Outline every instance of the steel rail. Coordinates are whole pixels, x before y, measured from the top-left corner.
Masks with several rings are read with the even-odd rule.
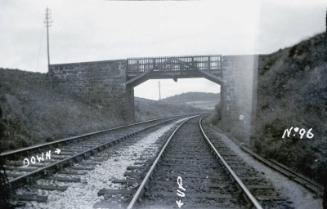
[[[7,151],[0,153],[0,157],[5,158],[9,158],[15,155],[20,154],[21,154],[35,150],[46,148],[52,146],[75,141],[75,140],[79,140],[86,137],[109,132],[118,130],[135,126],[143,124],[145,124],[162,120],[165,120],[165,118],[161,119],[160,118],[158,119],[148,120],[146,121],[134,123],[130,124],[126,126],[120,126],[108,129],[86,133],[81,135],[74,136],[62,139],[56,140],[51,142],[43,143],[27,147],[9,151]],[[175,116],[171,118],[177,118],[182,116]]]
[[[170,122],[174,120],[176,120],[176,118],[172,118],[164,121],[163,122],[154,124],[142,129],[121,137],[113,140],[112,141],[103,143],[97,146],[76,154],[70,157],[63,159],[41,168],[32,171],[24,175],[17,177],[8,181],[9,185],[13,188],[16,188],[25,183],[31,181],[32,178],[35,177],[43,175],[47,175],[51,173],[51,171],[64,167],[71,164],[73,161],[82,157],[89,156],[95,153],[95,151],[99,151],[111,146],[121,141],[134,135],[145,131],[151,128],[158,126],[163,125]]]
[[[264,164],[270,168],[278,172],[293,181],[301,185],[317,195],[321,197],[323,196],[324,188],[324,187],[318,184],[318,183],[307,177],[292,170],[285,165],[273,160],[269,160],[259,155],[251,150],[246,146],[241,144],[242,145],[239,145],[241,149],[247,153],[255,159]]]
[[[148,182],[153,172],[162,156],[166,149],[168,145],[172,139],[175,135],[178,130],[188,121],[193,118],[197,117],[200,115],[196,115],[185,119],[182,123],[177,126],[173,132],[169,137],[166,142],[161,148],[159,153],[146,174],[137,190],[133,196],[132,200],[129,203],[127,207],[127,209],[132,209],[142,194],[144,190],[145,186]]]
[[[231,136],[227,134],[228,137],[232,139],[233,142],[237,144],[240,148],[242,150],[248,154],[256,160],[262,163],[272,169],[283,175],[293,181],[301,185],[307,189],[314,193],[320,197],[322,197],[324,192],[324,187],[317,182],[310,178],[302,174],[295,171],[283,164],[273,159],[267,159],[253,151],[250,147],[239,141]],[[215,130],[216,132],[216,129],[212,129]]]
[[[256,209],[263,209],[263,208],[256,198],[254,196],[245,185],[242,181],[236,174],[228,164],[222,156],[217,150],[213,144],[210,140],[208,136],[206,135],[202,126],[202,117],[199,121],[199,126],[202,134],[204,138],[209,145],[212,150],[216,155],[219,159],[225,168],[233,179],[233,180],[237,182],[237,184],[241,189],[241,190],[245,195],[251,205]]]

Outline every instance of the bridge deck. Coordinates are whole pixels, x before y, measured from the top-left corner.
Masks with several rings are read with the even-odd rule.
[[[209,56],[189,56],[163,57],[141,58],[132,58],[127,60],[127,74],[128,78],[132,78],[141,74],[149,72],[162,75],[168,73],[178,74],[182,75],[187,76],[186,74],[194,74],[195,71],[204,71],[209,72],[216,75],[220,75],[222,67],[221,66],[222,60],[222,56],[218,55],[213,55]]]

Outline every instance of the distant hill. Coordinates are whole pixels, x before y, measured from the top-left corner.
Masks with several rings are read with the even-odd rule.
[[[185,93],[169,97],[166,98],[161,100],[162,102],[170,104],[179,105],[187,105],[195,108],[199,108],[205,110],[213,110],[215,107],[219,102],[220,98],[220,94],[211,93],[193,92],[187,92],[189,93]]]
[[[180,104],[175,104],[165,103],[158,101],[141,98],[136,97],[134,98],[135,108],[135,115],[137,120],[146,120],[152,118],[163,117],[167,117],[175,115],[199,113],[203,111],[203,110],[186,105]]]

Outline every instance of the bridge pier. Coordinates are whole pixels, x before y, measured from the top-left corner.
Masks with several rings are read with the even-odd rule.
[[[222,118],[221,125],[225,130],[230,131],[234,134],[239,136],[247,143],[254,126],[253,122],[255,117],[256,97],[256,93],[257,57],[255,56],[224,56],[222,66],[223,71],[222,98]]]

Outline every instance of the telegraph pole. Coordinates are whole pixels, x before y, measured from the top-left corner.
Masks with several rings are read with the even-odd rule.
[[[52,22],[50,10],[51,9],[47,8],[46,7],[45,18],[44,22],[46,27],[47,43],[47,59],[48,71],[49,73],[50,65],[50,57],[49,40],[49,27],[51,27]]]
[[[324,40],[325,38],[324,43],[324,58],[326,62],[327,60],[327,10],[326,8],[325,19],[325,35]]]
[[[327,42],[327,10],[326,8],[325,21],[325,42]]]
[[[158,91],[159,95],[159,102],[161,99],[161,88],[160,81],[158,81],[158,89],[159,93]]]

